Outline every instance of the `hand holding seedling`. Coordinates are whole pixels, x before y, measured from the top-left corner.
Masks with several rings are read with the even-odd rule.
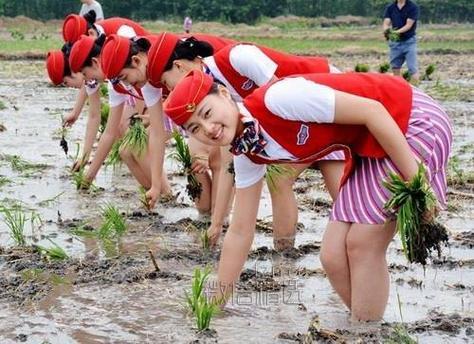
[[[207,172],[209,168],[208,163],[208,158],[205,156],[193,156],[192,160],[191,171],[193,173],[203,173]]]
[[[138,114],[134,115],[134,118],[138,118],[142,120],[143,125],[146,127],[148,127],[150,122],[150,115],[147,113],[143,113],[145,114]]]
[[[154,208],[156,203],[159,198],[160,194],[160,188],[158,187],[153,186],[146,192],[145,196],[148,203],[148,209],[152,209]]]
[[[70,127],[77,121],[79,117],[79,113],[77,113],[77,114],[73,111],[65,117],[63,119],[63,124],[62,122],[63,127]]]
[[[208,228],[207,232],[209,240],[209,245],[210,247],[214,247],[216,246],[222,232],[222,226],[216,225],[210,224],[212,225]]]

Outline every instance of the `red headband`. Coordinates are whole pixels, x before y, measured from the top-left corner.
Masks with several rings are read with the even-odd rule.
[[[62,84],[64,76],[65,60],[65,56],[61,50],[54,50],[47,53],[46,66],[49,77],[54,84],[57,85]]]
[[[67,42],[73,43],[80,39],[80,36],[87,33],[87,22],[84,17],[76,14],[69,14],[65,19],[63,25],[62,32],[64,41]]]
[[[95,38],[83,35],[73,46],[70,53],[69,60],[69,64],[72,72],[77,73],[81,71],[85,62],[91,51],[95,42]]]
[[[170,58],[180,38],[174,34],[165,32],[158,35],[156,40],[152,44],[149,50],[148,55],[148,68],[147,66],[148,79],[153,86],[157,87],[161,87],[161,79],[164,69]]]
[[[120,72],[125,66],[128,57],[130,52],[131,43],[128,38],[123,37],[113,34],[107,38],[101,52],[101,66],[104,73],[107,79],[112,79],[118,76]]]
[[[214,82],[212,77],[200,71],[196,70],[189,73],[185,78],[181,80],[167,98],[164,104],[164,111],[177,125],[182,125],[189,119],[196,109],[197,105],[207,96]]]

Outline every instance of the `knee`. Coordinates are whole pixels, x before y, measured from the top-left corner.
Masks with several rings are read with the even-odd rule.
[[[341,249],[337,249],[333,247],[330,247],[323,245],[321,249],[320,256],[320,260],[323,267],[325,271],[328,275],[336,274],[347,266],[347,256],[345,251]]]
[[[348,260],[352,262],[372,260],[384,255],[385,253],[382,249],[378,248],[375,244],[367,241],[366,238],[360,238],[354,235],[348,235],[346,239],[346,248]]]

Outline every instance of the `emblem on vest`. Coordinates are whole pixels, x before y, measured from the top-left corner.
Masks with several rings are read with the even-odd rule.
[[[304,145],[309,137],[309,128],[307,125],[303,124],[302,124],[297,135],[297,145]]]
[[[241,89],[242,87],[242,89],[247,91],[253,88],[255,84],[254,83],[252,80],[248,79],[242,84]]]

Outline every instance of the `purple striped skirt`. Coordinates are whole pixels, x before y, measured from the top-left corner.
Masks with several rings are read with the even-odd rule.
[[[415,155],[418,161],[423,161],[426,166],[429,180],[441,207],[446,207],[446,193],[447,185],[446,172],[452,139],[452,127],[448,116],[442,108],[433,99],[416,88],[413,88],[413,102],[411,115],[407,131],[405,135],[408,143]],[[372,158],[359,158],[356,164],[355,170],[341,189],[337,199],[334,203],[330,218],[332,221],[336,221],[366,224],[384,224],[387,219],[391,218],[391,214],[384,210],[384,205],[392,195],[382,186],[382,181],[387,179],[389,172],[400,173],[389,158],[376,159]]]

